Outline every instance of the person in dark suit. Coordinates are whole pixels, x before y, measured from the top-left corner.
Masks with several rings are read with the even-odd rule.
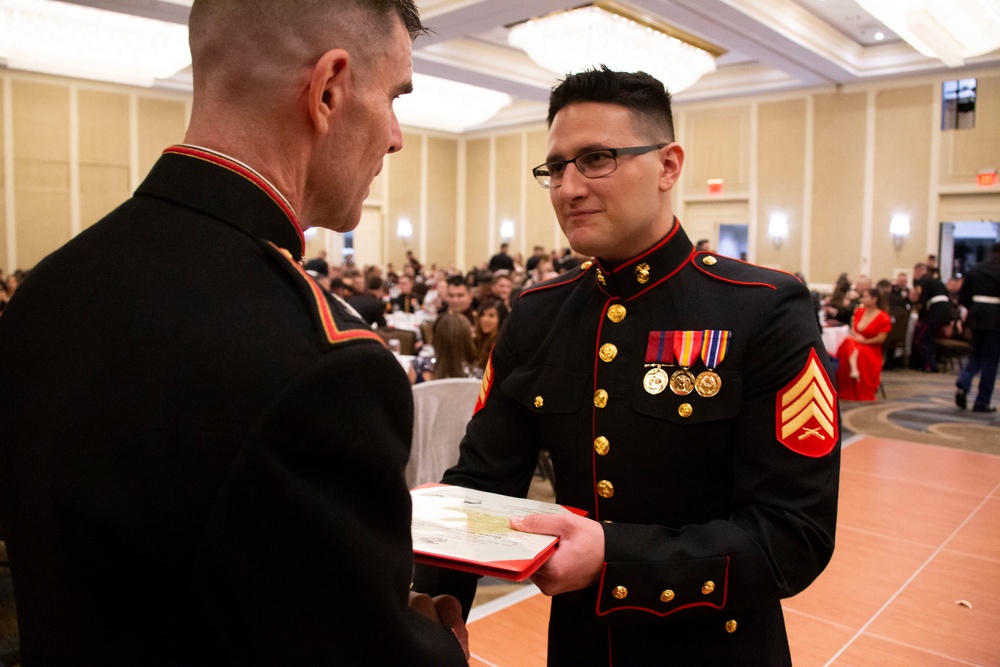
[[[276,3],[241,0],[195,0],[189,21],[194,73],[194,102],[184,145],[168,147],[131,199],[41,262],[5,312],[0,325],[0,389],[7,398],[0,409],[0,510],[16,593],[22,659],[25,664],[270,664],[459,665],[467,662],[460,640],[467,638],[456,601],[412,596],[411,506],[403,475],[411,439],[412,401],[406,375],[378,337],[339,300],[325,293],[300,265],[307,225],[346,232],[356,227],[369,184],[403,139],[391,102],[411,88],[411,39],[423,29],[411,0]]]
[[[354,308],[365,322],[378,328],[385,328],[387,324],[385,318],[385,305],[381,297],[384,285],[383,281],[380,277],[373,275],[367,279],[367,290],[357,294],[350,295],[345,299],[350,306]]]
[[[696,250],[672,213],[671,191],[680,176],[685,153],[674,140],[669,93],[650,75],[602,70],[570,75],[551,93],[548,156],[533,174],[548,191],[560,225],[574,250],[594,258],[566,274],[522,292],[497,341],[484,376],[484,388],[462,444],[459,463],[444,474],[442,482],[514,496],[526,495],[543,446],[552,457],[556,502],[585,510],[588,515],[534,515],[510,520],[515,529],[560,536],[558,548],[532,579],[552,599],[547,656],[550,665],[789,665],[791,660],[779,601],[806,588],[829,562],[834,546],[839,470],[838,405],[808,289],[793,276]],[[462,573],[419,567],[414,589],[454,591],[467,603],[476,581]]]
[[[946,287],[932,272],[932,267],[923,263],[919,263],[914,266],[913,275],[913,287],[909,297],[919,310],[918,320],[914,328],[913,341],[912,345],[914,354],[917,358],[918,369],[928,372],[937,372],[936,339],[940,337],[942,330],[951,320],[953,311]]]
[[[488,269],[491,273],[502,270],[512,271],[515,269],[513,260],[508,253],[509,247],[509,243],[502,243],[497,253],[491,257],[488,263]]]
[[[967,406],[967,394],[971,391],[973,378],[980,373],[978,391],[973,407],[974,412],[995,412],[996,408],[991,402],[1000,356],[1000,243],[992,245],[990,258],[974,267],[964,279],[959,295],[960,303],[968,308],[967,324],[972,334],[970,358],[959,374],[957,381],[956,404],[964,411]]]

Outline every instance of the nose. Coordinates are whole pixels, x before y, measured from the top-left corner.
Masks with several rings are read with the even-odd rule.
[[[403,145],[403,139],[400,126],[394,110],[393,110],[391,114],[390,139],[390,144],[387,150],[388,155],[402,150]]]
[[[562,178],[561,185],[557,190],[559,196],[565,199],[574,199],[581,196],[586,192],[588,179],[580,172],[575,163],[569,163],[564,170]]]

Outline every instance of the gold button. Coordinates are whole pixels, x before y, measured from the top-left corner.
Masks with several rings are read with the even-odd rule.
[[[717,263],[717,259],[715,257],[711,256],[707,256],[702,260],[705,265],[709,266],[713,266]]]
[[[535,397],[534,401],[534,405],[536,408],[540,408],[544,406],[544,401],[543,397],[539,395]]]
[[[726,621],[726,630],[729,634],[733,634],[736,630],[736,621]]]
[[[609,396],[607,392],[602,389],[598,389],[594,394],[594,405],[599,408],[603,408],[607,405]]]
[[[600,436],[594,440],[594,447],[597,454],[601,456],[605,456],[609,453],[610,445],[609,441],[605,436]]]
[[[693,413],[693,407],[688,403],[682,403],[678,408],[678,413],[681,417],[686,418],[690,417]]]
[[[715,585],[713,581],[708,581],[703,584],[701,591],[704,595],[708,595],[715,591]]]
[[[614,486],[610,481],[602,480],[597,483],[598,495],[606,499],[610,499],[614,494]]]
[[[650,269],[649,264],[643,263],[635,266],[634,272],[636,279],[639,284],[645,284],[649,281],[650,275]]]
[[[675,596],[674,591],[668,589],[663,591],[660,595],[660,600],[663,602],[669,602],[673,600]]]
[[[593,265],[592,261],[588,260],[584,262],[583,262],[580,267],[583,271],[587,271]]]
[[[620,600],[626,598],[628,594],[627,588],[623,586],[616,586],[612,591],[612,596],[616,599]]]
[[[619,304],[613,304],[608,311],[608,317],[613,323],[618,323],[625,319],[627,312],[625,307]]]
[[[598,284],[599,282],[602,286],[606,286],[606,280],[602,272],[601,272],[599,268],[596,273],[596,277]]]
[[[601,346],[599,353],[601,360],[605,362],[610,362],[616,358],[618,351],[617,347],[612,344],[608,343]]]

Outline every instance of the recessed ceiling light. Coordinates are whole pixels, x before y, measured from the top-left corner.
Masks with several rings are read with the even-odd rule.
[[[883,32],[879,31],[874,34],[874,36],[875,40],[880,41],[884,40],[885,36]]]

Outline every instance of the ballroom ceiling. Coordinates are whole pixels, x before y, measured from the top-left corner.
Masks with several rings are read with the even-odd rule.
[[[872,79],[948,72],[957,79],[963,69],[1000,65],[1000,51],[970,59],[963,68],[949,70],[942,62],[919,54],[851,0],[617,0],[619,4],[638,14],[673,26],[726,51],[716,60],[717,70],[675,96],[678,103],[806,88],[831,87]],[[483,127],[543,119],[548,93],[559,77],[535,64],[525,53],[505,43],[509,26],[537,16],[586,4],[587,0],[417,0],[424,22],[433,32],[414,43],[413,66],[415,72],[506,92],[515,100]],[[191,0],[68,0],[74,3],[184,23]],[[190,74],[183,72],[159,85],[175,88],[190,87]]]

